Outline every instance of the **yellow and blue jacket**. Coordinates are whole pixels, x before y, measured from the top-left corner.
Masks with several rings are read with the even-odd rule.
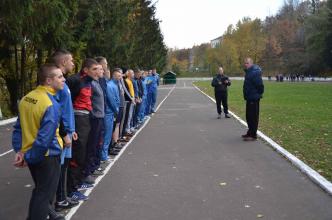
[[[23,97],[19,104],[19,115],[16,124],[15,123],[12,139],[12,144],[15,152],[23,151],[25,161],[29,164],[34,164],[43,160],[45,156],[52,156],[61,155],[63,143],[59,133],[59,121],[61,114],[60,106],[53,96],[56,94],[56,91],[49,87],[45,86],[38,86],[37,88]]]

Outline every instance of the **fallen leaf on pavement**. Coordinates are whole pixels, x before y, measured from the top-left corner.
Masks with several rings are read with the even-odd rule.
[[[257,218],[262,218],[265,217],[261,214],[257,214]]]

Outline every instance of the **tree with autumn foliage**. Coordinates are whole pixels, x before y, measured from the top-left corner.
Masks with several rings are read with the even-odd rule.
[[[286,75],[293,74],[309,75],[313,76],[317,75],[324,76],[332,75],[332,0],[323,1],[315,0],[306,1],[292,0],[286,0],[284,4],[276,15],[267,17],[264,21],[257,19],[243,18],[234,26],[230,24],[222,37],[220,45],[215,48],[206,45],[203,50],[197,50],[198,46],[193,47],[194,53],[194,64],[204,63],[211,71],[217,68],[218,65],[223,65],[229,76],[243,74],[242,67],[243,59],[248,56],[253,58],[254,62],[259,64],[263,69],[263,75],[272,75],[281,73]]]

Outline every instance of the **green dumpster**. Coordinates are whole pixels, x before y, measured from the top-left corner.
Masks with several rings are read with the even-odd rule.
[[[176,84],[176,73],[170,71],[168,72],[165,74],[164,73],[163,80],[163,84]]]

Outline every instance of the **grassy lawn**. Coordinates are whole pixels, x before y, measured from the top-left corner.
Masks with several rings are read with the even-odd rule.
[[[328,83],[287,83],[265,82],[265,92],[260,107],[261,108],[259,129],[293,154],[313,168],[330,181],[332,181],[332,84]],[[245,120],[245,101],[243,100],[242,89],[243,81],[232,81],[232,85],[229,89],[229,106],[230,110]],[[212,97],[214,97],[213,89],[208,81],[204,81],[194,83],[201,89]]]

